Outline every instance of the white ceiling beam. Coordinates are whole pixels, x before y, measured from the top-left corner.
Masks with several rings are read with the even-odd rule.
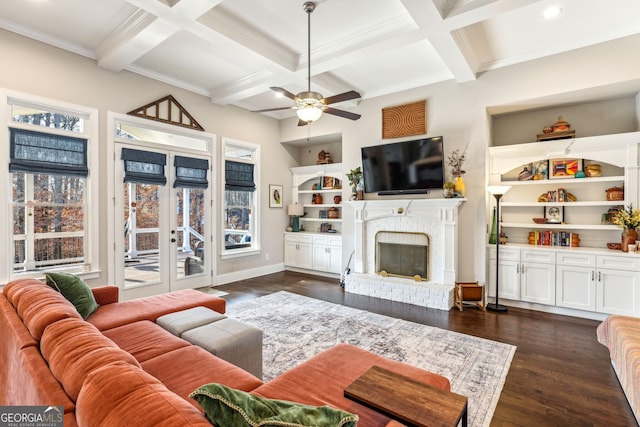
[[[220,105],[232,104],[241,100],[257,95],[266,91],[270,86],[274,78],[273,73],[264,70],[234,81],[222,86],[210,90],[210,94],[211,102]]]
[[[113,71],[120,71],[131,65],[138,59],[179,31],[192,25],[196,19],[219,4],[223,0],[181,0],[172,7],[155,0],[127,0],[133,5],[139,8],[127,21],[105,39],[96,50],[97,61],[99,66]]]
[[[444,16],[444,25],[451,31],[475,24],[489,19],[495,16],[507,13],[511,11],[537,3],[540,3],[545,0],[491,0],[480,3],[476,2],[458,3]]]
[[[458,82],[464,82],[471,81],[476,79],[477,61],[471,54],[470,50],[465,48],[460,39],[456,39],[452,33],[445,24],[439,9],[432,0],[401,0],[402,3],[446,65]]]

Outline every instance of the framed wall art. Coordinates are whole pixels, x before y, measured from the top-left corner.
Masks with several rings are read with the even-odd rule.
[[[549,175],[549,161],[545,159],[546,160],[535,161],[532,165],[534,177],[536,179],[542,180],[543,179],[547,179]]]
[[[274,185],[270,184],[269,187],[269,208],[282,208],[283,206],[282,198],[283,190],[283,185]]]
[[[575,178],[576,173],[582,169],[582,159],[551,159],[549,162],[549,179]]]

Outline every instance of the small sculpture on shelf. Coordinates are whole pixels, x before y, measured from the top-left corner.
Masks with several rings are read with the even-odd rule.
[[[318,153],[318,158],[316,162],[316,164],[328,164],[332,163],[332,160],[329,152],[323,150]]]
[[[562,116],[558,116],[557,121],[551,125],[543,126],[542,133],[537,135],[537,141],[554,140],[560,139],[575,138],[575,131],[571,129],[570,124],[564,120]]]

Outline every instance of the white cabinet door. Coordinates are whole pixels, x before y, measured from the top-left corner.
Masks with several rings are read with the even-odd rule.
[[[312,244],[307,242],[302,242],[298,244],[298,267],[308,269],[312,268]]]
[[[312,240],[311,236],[299,236],[288,234],[285,235],[284,254],[284,264],[288,266],[310,269],[312,266]]]
[[[313,269],[320,271],[329,271],[330,267],[330,255],[328,251],[329,248],[327,246],[315,245],[313,247]]]
[[[597,271],[596,294],[596,311],[603,313],[636,316],[640,313],[640,272],[620,270],[606,269],[601,268]]]
[[[342,246],[330,246],[329,248],[330,266],[329,271],[333,273],[338,273],[338,274],[342,272]]]
[[[569,308],[590,311],[596,311],[595,277],[596,267],[596,256],[591,254],[578,252],[559,252],[557,253],[556,278],[556,305]]]
[[[297,266],[298,262],[298,246],[297,242],[293,241],[285,241],[284,248],[284,264],[288,266]]]
[[[520,264],[516,261],[500,261],[499,270],[499,297],[514,300],[520,300]],[[495,297],[496,293],[496,270],[495,259],[490,261],[491,262],[489,270],[489,296]]]
[[[341,271],[342,256],[341,237],[336,236],[334,237],[314,236],[313,243],[313,269],[315,270],[336,273],[340,273]]]
[[[520,300],[520,250],[501,246],[499,253],[499,297],[514,300]],[[491,247],[489,251],[490,256],[489,265],[489,279],[488,296],[495,297],[496,293],[496,252],[495,247]]]
[[[590,311],[596,311],[595,286],[595,269],[592,267],[583,267],[568,265],[557,265],[556,270],[556,305],[569,308]]]
[[[523,301],[551,305],[555,304],[555,264],[533,263],[521,263],[521,284],[520,299]]]

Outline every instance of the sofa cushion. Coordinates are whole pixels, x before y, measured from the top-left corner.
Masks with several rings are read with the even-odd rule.
[[[22,406],[43,405],[62,406],[65,413],[74,412],[75,404],[69,397],[58,380],[50,371],[49,367],[36,346],[29,346],[19,351],[9,364],[1,367],[3,375],[7,372],[7,381],[0,392],[0,405],[17,405]]]
[[[255,389],[252,393],[263,397],[293,401],[315,406],[328,405],[356,414],[360,417],[359,425],[370,427],[381,427],[386,425],[391,419],[381,414],[343,396],[344,389],[374,365],[382,367],[431,385],[446,390],[450,390],[450,384],[448,379],[444,377],[407,364],[385,358],[360,348],[347,344],[338,344],[303,363],[294,368],[290,369],[274,379]]]
[[[145,320],[103,331],[104,335],[115,343],[122,349],[133,355],[139,363],[174,350],[180,348],[191,345],[190,343],[168,332],[155,323]]]
[[[146,361],[141,364],[144,370],[160,380],[169,389],[183,398],[188,399],[189,394],[194,390],[204,384],[211,383],[221,383],[233,388],[246,391],[250,391],[261,385],[262,381],[246,371],[216,356],[197,346],[190,345],[165,354]],[[198,406],[194,400],[190,400],[194,406]]]
[[[3,291],[16,310],[19,316],[22,320],[32,336],[39,341],[45,328],[50,324],[62,319],[69,318],[74,318],[81,319],[80,315],[72,304],[67,300],[60,293],[48,286],[44,282],[34,279],[23,279],[14,281],[6,285]]]
[[[76,416],[79,425],[98,427],[125,426],[149,426],[160,427],[193,426],[211,427],[211,425],[200,412],[186,401],[170,391],[158,380],[138,367],[122,362],[113,362],[89,373],[77,399],[76,408]]]
[[[90,324],[80,319],[70,319],[61,320],[48,326],[44,331],[41,342],[41,351],[43,356],[48,363],[52,373],[56,377],[70,397],[75,401],[86,377],[91,371],[116,361],[123,361],[136,366],[140,366],[134,357],[120,348]]]
[[[109,304],[105,305],[88,317],[87,321],[93,324],[100,330],[110,329],[137,321],[146,320],[155,322],[157,318],[163,315],[199,306],[207,307],[220,313],[225,313],[226,300],[192,289],[178,291],[120,302],[116,304]]]
[[[76,307],[76,308],[84,320],[99,308],[89,286],[79,277],[75,275],[66,273],[46,273],[46,284],[59,292]]]
[[[229,427],[269,425],[284,425],[292,427],[355,427],[358,417],[350,413],[326,406],[317,407],[285,401],[262,398],[239,390],[232,389],[220,384],[205,384],[189,395],[198,402],[211,422],[220,427]]]

